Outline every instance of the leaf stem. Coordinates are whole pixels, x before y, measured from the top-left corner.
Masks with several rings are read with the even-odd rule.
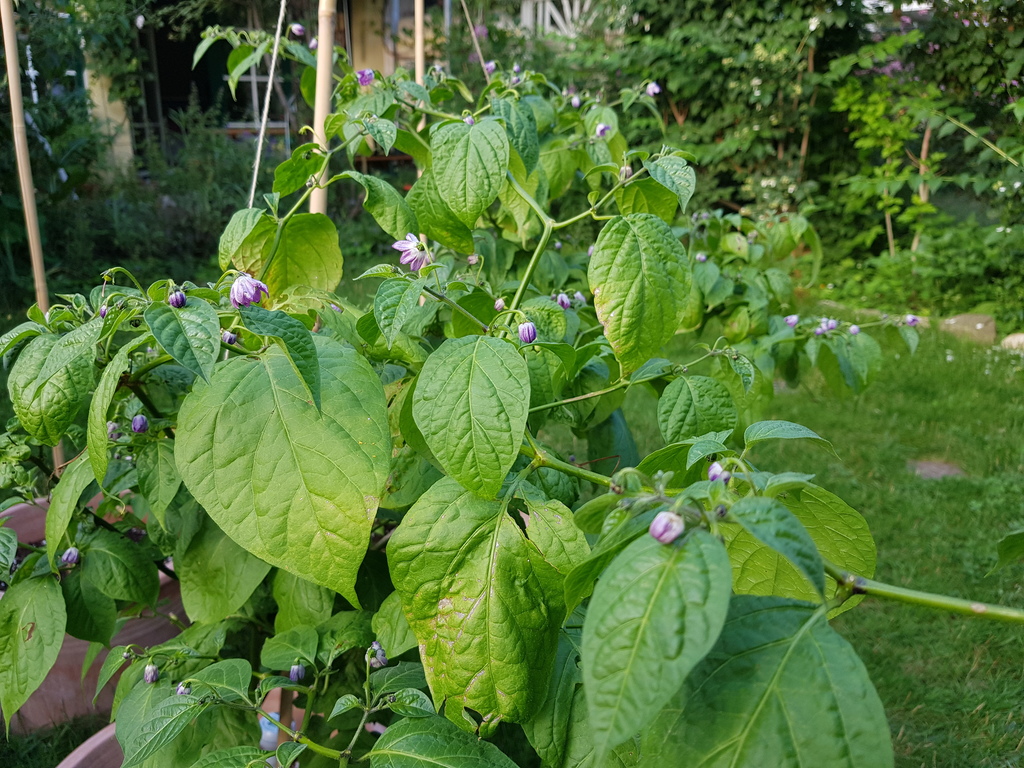
[[[508,309],[511,311],[518,309],[530,282],[533,274],[539,262],[540,257],[543,253],[551,237],[553,230],[550,218],[545,222],[544,230],[533,254],[527,266],[519,286]]]
[[[534,460],[536,466],[550,468],[581,478],[602,486],[611,487],[611,479],[603,475],[554,458],[543,449],[524,443],[520,448],[520,453]]]
[[[292,209],[287,212],[284,217],[279,220],[272,245],[260,274],[259,280],[263,282],[276,255],[287,223],[304,204],[315,189],[320,188],[316,183],[308,186],[301,197]]]
[[[472,322],[480,327],[484,333],[488,333],[490,330],[489,326],[477,318],[471,313],[463,307],[459,305],[444,294],[429,287],[424,285],[421,290],[434,298],[446,304],[463,315]]]
[[[974,601],[899,587],[872,580],[844,570],[832,563],[825,561],[825,571],[842,586],[847,588],[854,594],[863,594],[954,613],[1013,623],[1024,623],[1024,610]]]
[[[611,199],[615,192],[631,183],[642,175],[646,169],[641,169],[628,179],[619,181],[599,200],[587,210],[577,215],[570,218],[553,224],[554,230],[559,230],[592,216],[595,220],[599,219],[597,213],[600,208]]]
[[[626,387],[631,383],[629,379],[625,379],[617,383],[604,389],[565,399],[536,406],[529,409],[529,413],[544,411],[564,405],[589,399],[613,392],[619,389]]]
[[[169,355],[160,355],[132,372],[131,377],[132,379],[137,380],[143,375],[151,370],[164,364],[172,361],[174,359]]]

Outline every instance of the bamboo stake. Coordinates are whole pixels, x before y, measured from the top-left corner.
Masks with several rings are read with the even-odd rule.
[[[422,85],[424,81],[425,71],[425,5],[424,0],[415,0],[414,5],[414,61],[415,79],[418,84]]]
[[[319,0],[318,20],[319,18],[315,99],[313,128],[315,141],[326,152],[328,148],[325,127],[326,118],[331,111],[333,87],[333,58],[337,0]],[[327,214],[327,189],[317,186],[310,195],[309,212]],[[328,169],[326,168],[316,180],[316,184],[322,184],[327,177]]]
[[[37,305],[45,313],[49,308],[48,295],[32,175],[23,107],[15,17],[12,0],[0,0],[0,19],[2,23],[12,116],[12,128],[20,187],[26,225]]]

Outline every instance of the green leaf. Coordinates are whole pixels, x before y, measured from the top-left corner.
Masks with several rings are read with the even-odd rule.
[[[388,667],[372,672],[370,676],[371,690],[376,694],[408,688],[427,688],[427,683],[422,665],[417,662],[399,662],[394,666]]]
[[[679,327],[687,307],[690,290],[689,268],[681,245],[665,222],[650,214],[632,214],[613,219],[599,234],[588,269],[589,286],[594,296],[595,309],[609,341],[626,374],[633,371],[658,353]]]
[[[207,689],[211,690],[222,700],[226,702],[241,701],[248,701],[249,690],[252,676],[252,668],[249,662],[243,659],[228,659],[213,664],[190,676],[189,680],[201,683],[202,690],[196,693],[205,693]]]
[[[86,451],[66,468],[53,492],[50,506],[46,513],[45,528],[45,535],[47,543],[47,556],[51,569],[55,568],[55,560],[63,551],[64,537],[74,512],[78,510],[78,502],[83,492],[87,489],[94,479],[93,470]]]
[[[413,416],[429,448],[446,472],[471,491],[494,498],[518,454],[524,433],[530,396],[527,365],[514,346],[506,341],[480,335],[446,340],[428,359],[423,368],[413,395]]]
[[[320,638],[317,651],[317,660],[326,666],[330,665],[338,655],[353,648],[367,648],[374,638],[371,626],[372,614],[367,611],[353,610],[339,612],[317,627],[317,632]]]
[[[413,718],[429,717],[436,714],[435,709],[429,697],[421,691],[415,688],[407,688],[398,691],[394,694],[395,700],[388,705],[391,710],[400,715]]]
[[[339,715],[362,706],[360,701],[354,694],[347,694],[340,697],[336,702],[330,713],[326,719],[329,721]]]
[[[578,528],[570,510],[559,501],[528,498],[526,499],[527,513],[527,534],[532,542],[536,544],[549,564],[564,576],[588,558],[591,552],[590,547],[582,530]]]
[[[361,174],[353,170],[340,174],[340,178],[348,178],[361,185],[365,191],[363,206],[371,215],[385,233],[397,240],[404,239],[409,232],[417,234],[421,231],[417,218],[410,206],[391,184],[375,176]]]
[[[96,689],[93,698],[93,706],[102,689],[127,661],[122,655],[127,649],[127,645],[121,645],[111,648],[102,665],[98,676]]]
[[[749,496],[739,500],[730,508],[729,515],[749,533],[761,542],[784,556],[801,571],[820,594],[824,593],[825,581],[822,559],[812,539],[800,521],[779,501],[763,497]]]
[[[915,353],[919,344],[919,333],[915,328],[904,325],[898,325],[897,330],[911,354]]]
[[[103,593],[116,600],[126,600],[155,605],[159,590],[158,572],[146,549],[133,541],[106,529],[97,529],[80,538],[81,558],[81,569],[84,576]]]
[[[163,524],[165,511],[178,492],[181,484],[181,478],[175,465],[173,441],[161,439],[146,444],[136,453],[136,465],[140,490],[159,521]]]
[[[392,120],[372,117],[364,118],[363,123],[369,135],[379,146],[383,151],[384,155],[389,154],[397,138],[397,127]]]
[[[403,719],[388,727],[368,754],[372,768],[515,768],[515,764],[495,746],[461,730],[446,719],[437,717]]]
[[[275,619],[275,632],[280,633],[299,625],[318,625],[330,618],[333,610],[335,596],[332,591],[284,570],[278,570],[274,576],[272,591],[278,610]]]
[[[306,392],[283,352],[273,348],[260,358],[236,357],[219,365],[210,385],[197,385],[181,406],[175,458],[186,487],[230,538],[259,558],[342,594],[357,605],[354,582],[368,542],[371,523],[390,468],[391,441],[383,390],[379,379],[362,356],[329,338],[315,337],[322,378],[322,413],[307,401]]]
[[[271,566],[248,552],[226,535],[208,516],[204,515],[199,529],[186,548],[175,555],[175,567],[180,580],[183,607],[192,621],[204,623],[217,622],[234,613],[244,604],[267,575]]]
[[[484,119],[471,126],[461,122],[444,125],[433,133],[431,144],[433,159],[432,171],[442,200],[462,223],[470,228],[497,197],[505,181],[505,174],[509,165],[509,142],[503,127],[495,119]]]
[[[45,679],[56,660],[63,642],[66,623],[66,611],[61,589],[56,579],[47,576],[39,578],[30,578],[9,587],[0,603],[0,708],[2,708],[8,735],[11,721],[18,710]]]
[[[533,110],[521,101],[508,98],[491,98],[492,115],[504,121],[506,134],[510,143],[521,159],[527,174],[531,173],[538,163],[540,152],[537,124]]]
[[[15,414],[25,431],[47,445],[55,446],[76,418],[84,398],[93,386],[95,371],[92,348],[69,361],[66,366],[51,374],[43,375],[48,362],[59,344],[59,336],[44,334],[31,340],[19,354],[8,376],[8,389]]]
[[[125,756],[122,768],[130,768],[141,763],[173,740],[179,734],[200,714],[210,705],[190,695],[175,695],[168,698],[151,712],[138,728],[128,733],[122,744]]]
[[[744,444],[747,449],[760,442],[775,439],[808,439],[826,448],[835,454],[832,444],[804,426],[786,421],[776,420],[774,421],[762,421],[754,423],[747,427],[744,433]]]
[[[631,182],[626,186],[615,191],[615,200],[620,212],[624,215],[635,213],[651,213],[671,225],[675,220],[678,203],[676,195],[653,179],[645,179],[641,178]]]
[[[487,721],[503,719],[519,722],[528,719],[546,687],[563,613],[561,580],[507,513],[503,504],[478,498],[448,477],[435,484],[406,514],[386,548],[391,574],[410,624],[420,643],[420,653],[435,702],[457,712],[462,706],[476,711]]]
[[[247,208],[235,212],[220,238],[218,248],[218,258],[219,266],[222,271],[227,270],[231,265],[235,255],[246,239],[261,222],[266,222],[273,228],[272,220],[266,216],[262,209],[252,208]]]
[[[318,213],[295,214],[284,227],[276,254],[262,278],[269,288],[271,297],[278,296],[294,285],[302,285],[329,292],[336,288],[343,274],[343,260],[337,228],[328,216]],[[261,253],[261,261],[265,262],[269,255],[273,240],[268,238]]]
[[[289,670],[292,665],[299,663],[311,665],[316,664],[319,639],[316,629],[309,626],[298,626],[270,638],[264,643],[261,654],[261,664],[273,670]]]
[[[715,643],[725,621],[730,597],[730,565],[724,547],[711,535],[699,529],[692,532],[681,546],[665,546],[649,535],[632,543],[614,560],[598,582],[584,624],[582,643],[583,678],[598,764],[604,755],[646,726],[678,690],[690,672]]]
[[[578,629],[561,631],[559,638],[553,673],[550,680],[546,699],[530,720],[523,724],[523,729],[530,743],[547,766],[562,766],[565,756],[574,696],[578,686],[582,684],[582,673],[578,665],[580,633]]]
[[[220,349],[221,330],[216,310],[204,300],[193,298],[184,307],[177,309],[164,302],[154,302],[145,311],[144,318],[157,342],[174,360],[208,382]]]
[[[34,337],[47,332],[45,326],[32,321],[28,321],[20,324],[0,335],[0,359],[20,343]]]
[[[420,230],[443,245],[464,254],[474,253],[475,246],[471,229],[458,218],[440,196],[432,171],[426,170],[412,186],[406,199],[419,224]]]
[[[644,766],[684,765],[695,768],[726,765],[742,768],[817,766],[833,768],[886,768],[894,765],[890,732],[884,709],[863,665],[849,644],[828,625],[823,610],[793,600],[735,597],[718,644],[690,676],[673,701],[647,731],[643,746]]]
[[[122,347],[104,369],[90,403],[87,430],[87,440],[90,460],[98,483],[103,484],[109,466],[107,416],[111,402],[119,386],[121,377],[131,366],[130,355],[136,348],[152,342],[153,336],[146,334]]]
[[[239,308],[239,313],[245,326],[255,334],[272,339],[282,346],[295,370],[309,392],[317,409],[321,409],[321,375],[317,352],[312,335],[302,322],[282,311],[269,311],[254,305]]]
[[[666,387],[658,403],[658,423],[663,436],[669,444],[712,432],[725,431],[731,432],[737,424],[738,413],[726,386],[711,377],[693,375],[677,378]]]
[[[273,192],[282,196],[287,196],[305,187],[310,178],[319,173],[325,164],[326,158],[319,150],[318,144],[304,144],[294,149],[290,158],[279,164],[275,169],[274,173]]]
[[[98,590],[93,584],[83,577],[81,569],[74,569],[62,576],[61,586],[67,613],[66,631],[71,636],[94,643],[108,644],[115,632],[117,621],[117,607],[115,601]]]
[[[1024,530],[1018,530],[1010,533],[1005,536],[998,542],[997,549],[998,560],[995,566],[991,569],[987,575],[989,575],[1007,566],[1018,562],[1024,555]]]
[[[253,765],[260,766],[260,761],[264,761],[272,754],[257,747],[242,745],[218,750],[208,753],[192,764],[189,768],[249,768]]]
[[[373,309],[374,316],[389,348],[393,345],[407,320],[418,306],[419,298],[425,281],[421,279],[410,280],[402,278],[395,278],[383,281],[375,294]]]
[[[18,548],[18,541],[17,534],[12,528],[0,526],[0,573],[11,573],[11,566],[15,560]]]
[[[683,158],[671,155],[667,155],[653,161],[644,161],[643,165],[648,171],[652,179],[659,183],[678,197],[680,207],[684,213],[697,183],[694,170]]]
[[[394,658],[417,646],[417,641],[403,612],[400,595],[396,592],[392,592],[384,601],[372,620],[372,627],[377,640],[384,649],[389,658]]]

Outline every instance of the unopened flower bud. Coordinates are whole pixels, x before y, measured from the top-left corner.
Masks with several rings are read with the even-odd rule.
[[[317,38],[314,38],[309,41],[308,46],[309,50],[317,50],[318,46],[318,42]]]
[[[727,483],[731,478],[731,474],[723,468],[723,466],[717,461],[711,464],[708,469],[708,479],[711,481],[715,481],[720,480]]]
[[[226,344],[231,345],[236,343],[238,338],[236,334],[226,329],[222,334],[222,341]]]
[[[143,681],[148,684],[153,684],[157,682],[159,678],[159,668],[154,664],[150,663],[145,666],[143,677]]]
[[[697,252],[695,255],[695,260],[700,263],[703,263],[707,261],[707,255],[703,252]]]
[[[149,430],[149,423],[147,417],[142,414],[138,414],[132,419],[131,428],[134,433],[143,433]]]
[[[385,667],[389,662],[384,650],[378,641],[373,641],[366,655],[366,658],[371,668],[378,669]]]
[[[187,695],[191,694],[191,689],[186,683],[182,682],[177,687],[176,691],[177,695]]]
[[[612,128],[609,124],[600,123],[596,126],[595,133],[595,137],[601,139],[605,138],[612,132]]]
[[[556,298],[558,305],[563,309],[569,309],[572,303],[566,293],[559,293]]]
[[[485,74],[489,75],[493,74],[496,69],[496,63],[492,60],[485,62],[484,66]]]
[[[561,241],[555,241],[553,246],[555,250],[560,250],[562,249],[562,245]]]
[[[178,290],[172,292],[168,297],[168,302],[173,308],[177,308],[179,309],[185,306],[187,302],[187,298],[184,292]]]
[[[476,266],[479,262],[479,256],[475,253],[467,256],[467,263],[471,266]]]
[[[852,325],[851,325],[849,329],[849,333],[852,335],[857,335],[860,333],[860,329],[858,325],[854,324]]]
[[[531,344],[536,341],[537,335],[536,325],[532,322],[524,322],[518,326],[518,333],[520,341],[524,344]]]
[[[100,307],[99,311],[99,315],[101,319],[106,317],[108,312],[108,306],[104,305]]]
[[[463,118],[463,122],[472,127],[475,123],[475,119],[472,115],[468,115]]]
[[[799,322],[799,316],[795,314],[785,316],[784,320],[785,324],[792,328],[796,326]]]
[[[633,174],[632,166],[625,165],[620,168],[619,175],[619,181],[625,181],[630,179]]]
[[[80,559],[80,551],[75,547],[71,547],[64,551],[61,557],[61,562],[65,565],[74,565],[78,563]]]
[[[375,79],[375,72],[371,69],[361,69],[356,72],[357,80],[360,86],[369,86]]]
[[[661,511],[654,519],[649,528],[650,535],[662,544],[670,544],[680,536],[685,530],[685,524],[681,516],[669,511]]]
[[[495,311],[500,312],[504,311],[506,307],[506,304],[503,298],[500,297],[494,301],[494,307]]]
[[[570,100],[570,104],[574,109],[578,109],[581,105],[581,98],[577,95],[573,95]]]
[[[647,95],[652,98],[661,92],[661,89],[657,82],[652,82],[647,85],[646,90]]]
[[[290,27],[291,34],[296,37],[303,37],[306,31],[304,26],[299,23],[292,23]]]
[[[111,421],[107,422],[108,439],[112,440],[116,440],[120,438],[123,434],[119,431],[119,427],[118,423]]]
[[[584,294],[583,295],[580,291],[576,291],[573,298],[581,305],[587,305],[587,300]]]
[[[304,679],[306,675],[306,669],[304,665],[300,663],[292,665],[289,672],[289,679],[293,682],[298,682]]]
[[[906,325],[913,327],[918,325],[920,323],[920,319],[918,316],[911,314],[907,314],[904,319]]]

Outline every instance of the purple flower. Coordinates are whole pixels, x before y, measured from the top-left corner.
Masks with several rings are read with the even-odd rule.
[[[785,316],[784,320],[785,324],[792,328],[796,327],[799,322],[799,316],[795,314]]]
[[[142,414],[138,414],[132,419],[131,426],[132,431],[137,434],[146,432],[149,428],[149,423],[147,417]]]
[[[647,85],[646,89],[646,93],[649,97],[653,97],[660,93],[662,89],[657,82],[652,82]]]
[[[857,335],[860,333],[860,329],[858,325],[854,324],[852,325],[851,325],[849,329],[849,333],[852,335]]]
[[[587,300],[584,294],[577,290],[574,294],[574,299],[580,304],[585,306],[587,304]]]
[[[723,466],[717,461],[711,464],[708,469],[708,479],[712,481],[720,480],[727,483],[731,478],[731,474],[723,468]]]
[[[76,565],[80,559],[80,551],[75,547],[71,547],[65,550],[61,556],[61,562],[65,565],[69,566]]]
[[[406,238],[395,242],[392,247],[396,250],[403,252],[399,262],[408,265],[411,272],[417,272],[430,262],[430,255],[426,248],[413,233],[407,233]]]
[[[472,127],[475,123],[475,118],[471,115],[467,115],[467,116],[463,118],[464,123]]]
[[[518,75],[514,75],[510,80],[510,85],[514,86],[517,85],[521,83],[521,79]]]
[[[261,294],[269,296],[269,291],[266,285],[245,273],[240,273],[235,279],[230,290],[231,303],[235,308],[246,307],[261,300]]]
[[[536,327],[534,323],[529,321],[523,323],[518,326],[518,333],[520,341],[524,344],[531,344],[536,341],[537,335]]]
[[[489,35],[489,31],[487,25],[479,24],[474,26],[473,30],[475,35],[479,38],[487,39]]]
[[[236,334],[228,330],[224,330],[222,334],[222,341],[226,344],[231,345],[236,343],[238,338]]]
[[[143,677],[143,681],[147,684],[153,684],[157,682],[159,678],[159,668],[154,664],[150,663],[145,666]]]
[[[710,217],[710,213],[706,211],[700,214],[700,218],[703,222],[704,221],[708,220]]]
[[[100,307],[99,311],[99,315],[101,319],[106,317],[108,312],[108,306],[104,305]]]
[[[470,266],[474,266],[478,264],[480,259],[479,255],[474,253],[467,256],[467,262]]]
[[[191,688],[183,682],[177,686],[176,693],[178,695],[187,695],[191,694]]]
[[[493,74],[496,68],[496,63],[492,60],[491,60],[484,63],[484,70],[487,75]]]
[[[298,682],[304,679],[306,675],[306,669],[304,665],[300,663],[296,663],[291,666],[289,673],[289,679],[293,682]]]
[[[578,109],[581,105],[581,98],[575,94],[571,96],[570,103],[574,109]]]
[[[818,336],[823,335],[826,331],[827,330],[823,327],[820,326],[816,328],[814,332],[816,336]]]
[[[356,72],[357,80],[360,86],[367,86],[374,82],[375,78],[375,72],[371,69],[361,69]]]
[[[303,37],[306,32],[305,28],[302,24],[298,23],[294,23],[290,25],[289,30],[293,36],[298,37]]]
[[[838,320],[829,318],[827,321],[827,330],[831,331],[836,329],[839,325]]]
[[[700,263],[703,263],[707,261],[707,257],[706,253],[702,252],[697,252],[695,256],[695,260]]]
[[[558,294],[556,298],[558,305],[563,309],[569,309],[571,305],[571,302],[567,294],[563,292]]]
[[[384,650],[378,641],[373,641],[365,657],[371,668],[378,669],[385,667],[389,662]]]
[[[661,511],[654,519],[649,528],[649,534],[662,544],[670,544],[682,534],[685,528],[685,524],[681,516],[669,511]]]
[[[495,311],[500,312],[504,311],[506,307],[506,304],[503,298],[500,297],[494,301],[494,307]]]
[[[168,303],[174,308],[183,308],[187,302],[187,298],[184,292],[178,290],[171,292],[168,298]]]
[[[123,434],[119,431],[119,427],[118,423],[112,421],[108,421],[107,424],[108,435],[108,439],[112,440],[116,440],[120,438]]]
[[[913,327],[918,325],[920,322],[920,317],[912,314],[907,314],[904,319],[906,325]]]
[[[598,123],[595,130],[595,137],[600,139],[608,136],[612,129],[611,126],[603,123]]]
[[[553,245],[554,249],[556,250],[560,250],[562,249],[562,245],[561,241],[555,241]]]
[[[516,64],[514,64],[512,68],[512,72],[517,75],[520,74],[521,70],[520,65]]]
[[[317,38],[314,38],[309,41],[308,46],[309,50],[317,50],[318,46],[318,42]]]

